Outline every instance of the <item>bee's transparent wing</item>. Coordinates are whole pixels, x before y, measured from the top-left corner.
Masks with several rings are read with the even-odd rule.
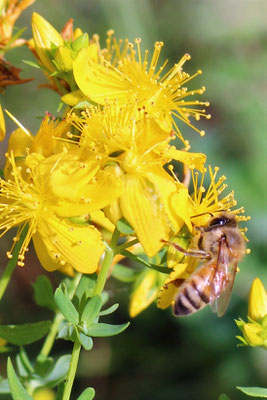
[[[213,278],[211,284],[211,296],[210,294],[211,302],[210,304],[213,311],[220,317],[224,314],[229,304],[233,286],[237,267],[236,263],[232,263],[229,257],[229,250],[225,239],[224,237],[220,240],[218,256],[215,270]]]

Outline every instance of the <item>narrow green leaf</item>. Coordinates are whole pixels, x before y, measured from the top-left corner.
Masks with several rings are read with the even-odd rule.
[[[0,178],[4,178],[4,173],[3,169],[0,169]]]
[[[21,347],[20,350],[19,354],[17,354],[16,359],[16,364],[18,373],[20,377],[25,377],[34,372],[33,366],[32,366],[28,357],[23,347]]]
[[[24,63],[35,68],[40,69],[41,69],[40,65],[33,61],[27,60],[23,60]]]
[[[116,303],[114,304],[105,310],[101,311],[100,310],[99,316],[107,315],[112,313],[118,309],[119,305],[119,303]]]
[[[124,250],[121,254],[135,261],[144,265],[149,268],[153,269],[159,272],[166,274],[170,274],[171,270],[171,269],[167,267],[154,264],[151,263],[132,253],[126,250]]]
[[[90,387],[86,388],[78,398],[77,400],[90,400],[94,399],[95,395],[95,391],[94,388]]]
[[[125,266],[120,264],[116,264],[112,269],[112,271],[111,275],[116,279],[122,282],[123,282],[127,283],[132,282],[137,278],[140,273],[140,270],[132,269],[134,268],[129,268]]]
[[[129,322],[124,324],[118,325],[113,325],[102,323],[95,323],[91,324],[89,328],[87,330],[87,335],[95,337],[106,337],[113,336],[119,334],[125,330],[129,325]]]
[[[97,295],[88,300],[81,315],[81,321],[85,323],[88,328],[90,324],[94,322],[100,311],[102,306],[102,300],[100,296]]]
[[[76,309],[71,301],[67,295],[63,293],[64,287],[65,286],[61,284],[56,290],[54,296],[55,302],[57,305],[59,309],[67,320],[71,323],[75,325],[79,323],[79,315]]]
[[[44,275],[42,275],[38,277],[33,285],[34,291],[34,299],[36,303],[40,306],[50,308],[53,312],[56,308],[56,307],[53,296],[53,289],[50,280]]]
[[[54,400],[62,400],[65,386],[65,382],[62,382],[58,385],[56,399]]]
[[[0,386],[0,394],[6,394],[10,393],[10,389],[8,381],[8,379],[3,379],[2,381],[1,379]]]
[[[237,389],[238,389],[247,395],[250,396],[254,397],[267,398],[267,388],[255,387],[239,387],[238,385]]]
[[[88,351],[92,349],[93,347],[93,341],[91,337],[86,335],[82,332],[78,334],[77,337],[81,345],[84,349]]]
[[[0,325],[0,337],[4,338],[9,342],[16,345],[24,345],[32,343],[39,340],[44,336],[45,336],[49,329],[51,325],[51,321],[41,321],[41,322],[19,325]]]
[[[25,389],[19,380],[16,374],[11,361],[8,357],[7,370],[8,380],[13,400],[33,400],[31,396],[27,393]]]
[[[134,231],[130,224],[129,224],[125,218],[121,218],[117,223],[117,229],[122,233],[127,235],[134,234]]]

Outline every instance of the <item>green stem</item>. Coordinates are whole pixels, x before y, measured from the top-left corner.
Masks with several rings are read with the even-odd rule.
[[[28,227],[26,226],[20,235],[19,240],[16,244],[12,253],[12,257],[8,263],[1,277],[0,282],[0,300],[1,300],[9,283],[10,279],[15,268],[17,264],[19,252],[24,241],[25,237],[27,233]]]
[[[65,385],[62,400],[69,400],[76,372],[78,363],[81,346],[77,339],[74,343],[73,350],[71,358],[70,365]]]
[[[120,233],[116,227],[111,238],[110,246],[106,245],[106,249],[104,259],[98,276],[96,286],[94,290],[93,296],[96,295],[100,295],[102,292],[104,288],[109,270],[111,266],[113,260],[116,253],[118,238],[119,240]]]
[[[49,332],[46,338],[42,348],[37,358],[40,360],[41,359],[48,356],[53,346],[58,330],[58,328],[60,324],[64,319],[63,313],[62,315],[61,312],[57,312],[54,319]]]
[[[116,250],[116,254],[121,254],[121,252],[125,250],[125,249],[134,245],[140,242],[139,241],[138,239],[134,239],[134,240],[127,242],[124,243],[118,246],[117,246]]]
[[[57,334],[58,328],[60,324],[64,319],[63,313],[59,312],[58,311],[55,315],[54,319],[49,332],[46,338],[42,348],[38,356],[38,360],[48,356],[52,348]],[[82,274],[78,272],[74,278],[73,282],[72,289],[69,294],[70,299],[72,299],[74,295],[80,281]]]

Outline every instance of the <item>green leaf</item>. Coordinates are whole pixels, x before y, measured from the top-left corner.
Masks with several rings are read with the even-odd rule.
[[[4,173],[3,169],[0,169],[0,178],[4,178]]]
[[[51,325],[51,321],[41,321],[41,322],[19,325],[0,325],[0,337],[5,338],[9,342],[16,345],[24,345],[32,343],[39,340],[44,336],[45,336],[49,329]]]
[[[53,296],[53,289],[50,280],[44,275],[42,275],[38,277],[33,285],[34,291],[34,299],[35,301],[39,306],[46,307],[53,311],[57,308],[56,307]]]
[[[254,397],[267,398],[267,388],[255,387],[239,387],[238,385],[237,389],[238,389],[247,395],[250,396]]]
[[[225,394],[221,394],[218,399],[219,400],[230,400],[230,398]]]
[[[33,400],[31,396],[27,393],[25,389],[19,380],[12,365],[10,358],[8,358],[7,369],[8,380],[13,400]]]
[[[63,380],[66,378],[69,368],[70,361],[71,359],[71,355],[63,355],[56,362],[54,367],[48,376],[39,379],[40,385],[52,388],[56,386]]]
[[[69,324],[68,322],[63,322],[60,326],[57,337],[59,339],[61,339],[75,341],[75,339],[73,335],[74,333],[74,326]]]
[[[16,363],[19,376],[23,377],[24,376],[25,377],[34,372],[33,366],[32,366],[30,361],[23,347],[21,347],[20,350],[19,354],[16,357]]]
[[[95,392],[94,388],[90,387],[89,387],[87,388],[86,388],[78,398],[77,400],[92,400],[95,396]]]
[[[153,269],[159,272],[166,274],[170,274],[171,270],[171,269],[167,267],[154,264],[151,263],[132,253],[126,250],[124,250],[121,254],[135,261],[144,265],[149,268]]]
[[[125,266],[120,264],[116,264],[112,269],[112,271],[111,275],[116,279],[122,282],[128,283],[129,282],[133,282],[137,278],[140,273],[140,270],[132,269],[134,268],[129,268]]]
[[[86,275],[82,275],[78,286],[75,292],[74,299],[73,297],[73,302],[79,309],[79,310],[83,309],[84,305],[88,298],[88,297],[92,297],[92,295],[96,285],[97,275],[95,272],[94,274]]]
[[[33,61],[27,60],[23,60],[24,63],[35,68],[40,69],[41,69],[40,65]]]
[[[88,300],[81,315],[81,321],[86,324],[86,327],[90,327],[89,326],[96,318],[98,316],[102,306],[102,300],[100,296],[97,295]]]
[[[127,235],[134,234],[134,230],[133,229],[130,225],[125,218],[121,218],[117,223],[117,229],[122,233]]]
[[[35,365],[35,371],[38,375],[43,376],[47,375],[50,370],[51,370],[53,365],[54,365],[54,361],[52,357],[47,357],[43,355],[42,355],[38,357],[36,362]]]
[[[82,333],[78,333],[77,336],[78,340],[83,348],[88,351],[92,349],[93,347],[93,341],[91,337],[86,335],[85,334],[81,332]]]
[[[113,325],[102,323],[95,323],[91,324],[89,328],[87,330],[87,335],[95,337],[106,337],[113,336],[119,334],[125,330],[129,325],[129,322],[124,324],[118,325]]]
[[[54,296],[55,302],[57,305],[59,309],[67,320],[71,323],[75,325],[79,323],[79,315],[76,309],[71,301],[65,292],[65,286],[66,285],[62,284],[56,290]]]
[[[105,310],[99,312],[99,316],[107,315],[112,313],[118,309],[119,305],[119,303],[116,303],[114,304]]]
[[[0,394],[6,394],[10,393],[10,389],[8,381],[8,379],[4,379],[0,381]]]

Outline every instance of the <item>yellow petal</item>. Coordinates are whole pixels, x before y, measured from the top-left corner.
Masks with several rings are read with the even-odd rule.
[[[191,222],[188,209],[188,190],[184,185],[174,181],[167,172],[160,168],[154,166],[151,172],[144,174],[154,186],[157,193],[164,207],[164,210],[170,221],[171,227],[174,232],[179,232],[182,227],[185,223],[191,230]]]
[[[168,240],[169,228],[164,211],[161,206],[157,195],[146,180],[141,178],[135,177],[130,175],[125,180],[124,188],[120,197],[120,204],[123,215],[133,228],[147,255],[151,257],[157,253],[162,246],[162,239]]]
[[[165,309],[171,305],[172,305],[175,299],[175,297],[179,290],[179,287],[183,280],[188,278],[189,274],[187,271],[187,267],[188,267],[187,263],[180,263],[176,265],[174,269],[170,274],[160,291],[158,296],[157,303],[158,308]]]
[[[73,64],[73,71],[76,83],[82,92],[92,100],[100,104],[105,104],[106,99],[112,100],[119,99],[121,102],[128,103],[129,91],[128,85],[123,86],[121,76],[117,73],[97,63],[92,61],[92,54],[89,47],[88,49],[82,49]]]
[[[157,280],[159,273],[156,271],[147,269],[144,273],[140,279],[141,281],[134,291],[131,296],[129,308],[129,313],[132,318],[136,316],[151,304],[156,298],[158,290]]]
[[[260,320],[266,316],[267,314],[267,294],[263,285],[259,278],[256,278],[253,282],[250,290],[249,301],[248,314],[251,319],[256,320],[254,321]]]
[[[54,209],[58,216],[67,217],[77,216],[92,212],[101,209],[105,207],[118,198],[122,190],[122,181],[112,174],[112,167],[107,167],[103,170],[99,170],[96,174],[94,178],[90,180],[89,170],[88,174],[89,180],[84,181],[85,176],[75,176],[75,173],[69,175],[64,184],[62,179],[61,183],[61,187],[58,187],[54,179],[53,183],[54,193],[59,197],[58,204],[55,205]]]
[[[76,90],[61,97],[61,100],[68,105],[72,106],[70,107],[74,107],[80,102],[88,100],[88,97],[83,94],[82,91],[78,90]]]
[[[76,270],[83,273],[92,273],[96,271],[101,256],[104,250],[104,246],[102,242],[100,232],[93,226],[80,226],[71,224],[63,219],[59,219],[54,216],[47,215],[38,221],[37,232],[33,235],[33,239],[37,255],[44,268],[48,270],[60,269],[64,267],[65,263],[69,264]],[[51,263],[51,258],[54,262],[54,264]]]
[[[101,227],[106,229],[111,232],[113,232],[115,227],[113,223],[106,217],[103,211],[98,210],[93,212],[90,215],[90,220],[93,224]]]
[[[196,169],[200,171],[204,171],[204,165],[206,161],[206,155],[201,153],[193,153],[176,149],[174,146],[170,146],[170,147],[164,154],[165,156],[170,158],[171,159],[175,160],[187,165],[192,169]]]
[[[0,103],[0,141],[4,140],[6,131],[5,122],[5,121],[1,105]]]

